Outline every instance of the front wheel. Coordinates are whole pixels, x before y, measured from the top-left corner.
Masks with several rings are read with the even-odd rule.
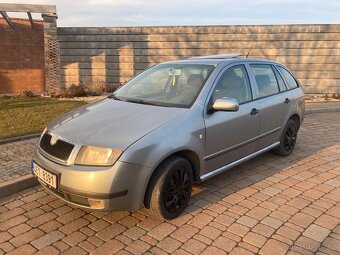
[[[275,153],[281,156],[287,156],[291,154],[295,147],[295,146],[297,139],[297,133],[298,129],[297,125],[295,121],[291,119],[290,118],[287,122],[280,139],[280,144],[275,150],[274,148],[274,153]]]
[[[150,191],[150,195],[147,202],[148,203],[152,214],[161,219],[165,219],[167,220],[175,218],[181,214],[187,206],[191,193],[193,185],[193,175],[192,168],[189,162],[183,158],[175,156],[168,159],[161,164],[157,170],[156,174],[151,181],[149,189]]]

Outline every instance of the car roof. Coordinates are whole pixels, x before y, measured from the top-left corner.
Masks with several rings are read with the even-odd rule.
[[[159,64],[197,64],[214,65],[218,65],[222,63],[251,62],[267,63],[274,64],[281,64],[275,61],[263,59],[259,59],[239,58],[243,55],[241,54],[221,54],[217,55],[209,55],[205,56],[189,57],[189,58],[172,61],[164,62]]]

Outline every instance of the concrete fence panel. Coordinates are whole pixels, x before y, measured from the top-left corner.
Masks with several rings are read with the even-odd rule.
[[[78,28],[74,27],[66,28],[58,28],[58,39],[60,44],[61,64],[61,80],[64,87],[80,84],[84,79],[109,83],[123,83],[139,72],[152,65],[165,61],[180,59],[192,56],[213,54],[232,53],[246,53],[254,40],[253,46],[249,58],[263,58],[278,61],[288,66],[298,77],[307,93],[340,93],[340,25],[279,25],[257,26],[185,26],[163,27],[128,27]]]

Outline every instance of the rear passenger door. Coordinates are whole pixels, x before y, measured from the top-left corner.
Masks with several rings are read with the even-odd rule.
[[[258,91],[259,108],[260,122],[260,127],[258,145],[258,149],[262,149],[273,144],[279,140],[282,128],[284,127],[286,118],[290,108],[290,97],[282,78],[274,66],[270,64],[250,64],[250,68],[252,71],[253,78],[256,82]]]

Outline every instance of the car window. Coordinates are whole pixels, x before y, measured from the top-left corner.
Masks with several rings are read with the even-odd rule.
[[[273,68],[273,69],[275,73],[276,78],[279,85],[280,91],[283,92],[281,91],[286,91],[287,89],[287,88],[282,77],[279,73],[276,68]]]
[[[127,83],[114,93],[115,98],[135,103],[156,105],[163,106],[186,107],[190,107],[197,97],[209,76],[215,67],[212,65],[190,64],[161,64],[146,70]]]
[[[296,81],[292,75],[285,69],[281,67],[278,67],[281,73],[286,81],[288,88],[291,89],[298,87],[298,85]]]
[[[260,97],[264,97],[279,93],[279,87],[273,70],[271,66],[272,65],[260,64],[251,64],[250,66],[253,73],[258,86],[259,94]]]
[[[248,75],[244,66],[245,65],[236,65],[238,66],[233,66],[227,69],[222,75],[218,81],[213,93],[212,98],[213,102],[217,99],[225,98],[232,99],[236,99],[239,103],[239,104],[247,102],[252,100],[252,96],[250,84]]]

